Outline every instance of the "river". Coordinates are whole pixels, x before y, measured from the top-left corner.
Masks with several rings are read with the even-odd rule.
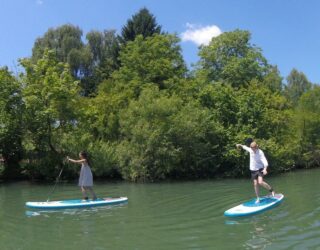
[[[4,183],[0,185],[0,237],[1,249],[42,249],[85,249],[137,249],[141,250],[160,249],[303,249],[320,249],[320,169],[293,172],[274,177],[266,177],[267,181],[272,184],[276,192],[284,193],[285,199],[281,205],[258,215],[237,219],[232,219],[222,216],[225,210],[253,197],[253,190],[250,179],[234,179],[140,184],[121,182],[101,182],[95,183],[95,191],[100,196],[126,196],[130,199],[127,204],[89,209],[53,211],[39,211],[27,209],[24,205],[26,201],[46,200],[54,185],[43,185],[26,182]],[[50,198],[54,200],[80,198],[81,194],[75,183],[59,184]]]

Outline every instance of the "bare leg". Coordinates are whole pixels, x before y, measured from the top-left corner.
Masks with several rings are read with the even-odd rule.
[[[258,177],[258,184],[266,189],[270,192],[271,192],[272,196],[276,195],[275,194],[275,193],[272,188],[269,184],[263,181],[263,177],[259,176]]]
[[[256,203],[260,202],[259,201],[259,189],[258,180],[254,179],[253,181],[255,193],[257,198]]]
[[[96,201],[97,197],[92,187],[86,187],[86,190],[87,188],[90,192],[93,198],[94,201],[95,199]]]
[[[88,194],[87,196],[86,188],[82,186],[81,185],[81,189],[84,199],[87,200],[88,198]]]

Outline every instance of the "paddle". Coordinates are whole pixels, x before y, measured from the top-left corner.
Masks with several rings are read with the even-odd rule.
[[[56,179],[55,185],[54,186],[50,193],[49,192],[47,202],[49,202],[50,198],[50,197],[53,193],[55,189],[57,184],[59,181],[59,180],[64,168],[64,165],[63,165],[57,178]]]

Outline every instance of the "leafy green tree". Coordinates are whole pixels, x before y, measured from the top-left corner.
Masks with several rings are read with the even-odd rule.
[[[37,39],[32,50],[32,58],[33,62],[35,62],[43,57],[44,54],[47,49],[54,51],[56,56],[57,60],[61,62],[67,62],[72,66],[71,70],[74,76],[80,75],[81,61],[79,58],[75,58],[75,56],[70,56],[70,53],[78,53],[81,55],[84,45],[81,39],[83,31],[78,27],[68,24],[66,24],[54,29],[55,28],[50,28],[44,35],[44,36]]]
[[[261,53],[261,49],[250,43],[251,34],[248,31],[236,30],[231,32],[226,32],[215,38],[213,38],[209,45],[201,47],[199,53],[200,59],[198,67],[198,77],[199,77],[208,82],[215,82],[219,81],[225,83],[229,83],[234,87],[247,86],[252,79],[262,80],[265,75],[269,72],[269,66],[266,60]]]
[[[119,65],[118,57],[119,51],[119,40],[114,31],[106,31],[102,32],[94,31],[90,31],[86,36],[87,40],[87,44],[83,43],[82,38],[83,31],[78,27],[69,24],[54,28],[50,28],[44,35],[44,36],[37,39],[33,47],[32,60],[35,64],[37,60],[42,58],[47,49],[55,51],[56,56],[58,61],[69,64],[73,77],[78,80],[81,87],[81,94],[84,96],[88,96],[96,94],[98,85],[105,79],[109,78],[114,70],[118,69]]]
[[[180,48],[177,44],[178,40],[176,37],[168,35],[157,35],[144,39],[139,35],[135,41],[129,43],[120,53],[121,67],[113,73],[111,78],[103,82],[99,88],[96,97],[88,101],[87,109],[83,112],[86,114],[83,122],[96,139],[111,140],[117,140],[119,135],[119,111],[127,108],[130,101],[139,97],[142,87],[148,84],[153,84],[158,86],[162,89],[167,88],[173,82],[179,82],[186,72],[186,68],[181,55]]]
[[[161,32],[161,26],[157,24],[156,19],[149,11],[147,8],[143,8],[139,10],[139,12],[134,15],[127,21],[126,25],[122,28],[121,35],[120,39],[121,43],[125,44],[130,41],[134,41],[137,36],[141,35],[145,38],[151,36],[155,34],[160,34]]]
[[[109,31],[107,30],[103,32],[95,31],[89,32],[86,36],[87,42],[88,40],[87,46],[92,56],[93,61],[92,62],[94,71],[91,80],[96,84],[92,84],[95,86],[94,93],[96,90],[96,86],[104,80],[108,79],[114,71],[119,68],[119,60],[118,60],[120,48],[119,38],[116,35],[114,30]]]
[[[7,68],[0,68],[0,152],[6,161],[5,164],[5,168],[3,174],[4,178],[18,178],[20,175],[19,165],[19,161],[22,157],[22,138],[23,134],[22,121],[22,117],[23,105],[21,95],[21,87],[19,83],[15,77],[9,72]]]
[[[250,42],[251,32],[239,30],[224,33],[213,39],[208,46],[202,46],[199,50],[200,60],[194,72],[188,72],[183,59],[177,35],[163,34],[155,17],[144,7],[128,21],[119,37],[113,30],[91,31],[86,35],[86,42],[82,42],[82,30],[72,25],[65,25],[49,30],[34,43],[32,58],[20,60],[24,71],[17,80],[6,68],[0,69],[0,153],[8,160],[3,173],[8,178],[22,172],[33,178],[41,177],[54,178],[62,167],[62,158],[67,153],[73,156],[85,148],[92,157],[92,169],[97,177],[119,177],[134,181],[152,181],[170,178],[198,178],[220,176],[239,176],[248,174],[247,158],[234,147],[236,143],[243,143],[246,138],[253,137],[264,150],[270,163],[272,172],[288,170],[297,166],[308,167],[320,165],[319,112],[320,88],[311,84],[304,74],[294,69],[287,78],[287,85],[283,87],[283,80],[276,66],[269,65],[260,48]],[[76,168],[66,168],[64,177],[71,178],[77,174]],[[22,157],[26,158],[19,167],[18,162]]]
[[[252,82],[247,88],[243,88],[236,94],[238,95],[237,99],[239,107],[237,117],[238,123],[236,127],[235,133],[239,133],[243,135],[252,135],[250,137],[257,139],[262,148],[264,148],[271,165],[274,172],[292,168],[295,152],[295,148],[291,146],[292,142],[292,137],[290,132],[291,120],[291,114],[290,107],[287,102],[285,97],[278,92],[273,92],[267,87],[258,82]]]
[[[300,98],[302,94],[306,92],[312,88],[312,85],[308,80],[304,73],[297,71],[299,70],[293,69],[287,78],[287,84],[285,89],[285,93],[288,98],[292,103],[295,107],[298,103],[299,99]]]
[[[21,77],[24,85],[23,93],[23,97],[25,104],[25,123],[26,129],[24,141],[25,148],[30,156],[35,155],[38,162],[44,164],[43,160],[47,160],[47,166],[39,171],[45,171],[50,177],[50,167],[54,167],[57,162],[63,154],[63,150],[60,145],[60,142],[65,133],[72,131],[77,121],[76,109],[78,94],[77,82],[72,77],[70,73],[70,69],[67,65],[60,62],[56,59],[54,51],[46,51],[42,59],[39,59],[35,65],[28,59],[21,60],[21,64],[25,70]]]
[[[211,114],[215,117],[215,121],[223,126],[223,131],[224,139],[222,144],[226,149],[223,153],[222,167],[220,169],[220,174],[224,173],[227,175],[244,175],[247,171],[247,163],[244,155],[240,155],[234,147],[235,143],[244,142],[246,138],[252,137],[262,142],[262,145],[266,147],[270,153],[270,158],[280,171],[283,167],[282,163],[293,163],[288,159],[289,141],[289,136],[288,131],[291,119],[289,108],[284,97],[278,92],[272,92],[269,87],[263,83],[256,81],[252,81],[248,86],[238,89],[234,89],[231,85],[219,83],[206,85],[201,88],[198,95],[199,102],[205,107],[210,109]],[[279,157],[272,157],[275,153]]]
[[[278,66],[270,66],[270,70],[268,72],[264,77],[262,81],[262,85],[266,86],[268,88],[273,92],[275,92],[282,93],[284,89],[283,80],[277,67]]]
[[[120,117],[121,137],[122,139],[118,147],[117,152],[121,172],[124,178],[131,180],[156,180],[168,178],[195,177],[201,177],[213,175],[219,166],[220,153],[224,148],[219,146],[221,142],[221,127],[212,118],[209,111],[200,107],[196,102],[184,104],[183,100],[175,95],[170,96],[166,91],[159,91],[157,86],[145,86],[138,100],[130,102],[128,109],[122,111]]]
[[[181,49],[178,44],[179,40],[176,36],[170,35],[155,35],[144,39],[140,34],[133,42],[129,42],[125,48],[120,53],[121,68],[118,71],[114,72],[113,77],[114,80],[130,87],[134,91],[134,95],[138,95],[140,87],[147,83],[153,83],[158,85],[161,89],[166,88],[166,84],[172,79],[183,78],[187,70],[181,54]]]
[[[314,88],[304,93],[299,100],[297,108],[293,127],[298,138],[300,149],[300,158],[296,160],[298,165],[303,165],[308,167],[313,166],[320,166],[320,86],[314,86]]]
[[[41,37],[37,39],[33,47],[32,52],[32,60],[35,64],[37,60],[42,59],[47,50],[51,50],[55,52],[56,57],[58,61],[64,63],[68,63],[73,77],[78,80],[81,87],[81,94],[85,96],[89,96],[95,89],[95,83],[91,79],[93,72],[92,55],[89,49],[85,45],[82,40],[83,31],[78,27],[70,24],[66,24],[55,28],[51,28]]]

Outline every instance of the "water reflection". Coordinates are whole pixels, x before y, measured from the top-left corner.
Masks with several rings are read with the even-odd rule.
[[[265,249],[267,246],[272,244],[272,238],[270,234],[269,227],[267,226],[268,222],[266,223],[260,220],[253,220],[251,224],[252,225],[252,229],[250,232],[251,238],[246,241],[244,245],[248,249]]]
[[[285,196],[284,202],[278,207],[253,216],[240,218],[230,218],[222,216],[224,210],[242,200],[246,200],[252,188],[247,179],[241,180],[202,181],[196,182],[140,184],[117,183],[101,184],[96,186],[97,192],[130,197],[130,203],[118,206],[85,209],[45,211],[28,209],[24,206],[26,201],[45,197],[50,189],[49,186],[20,183],[0,185],[0,242],[3,249],[46,250],[56,249],[63,241],[63,249],[114,249],[164,250],[171,249],[301,249],[320,249],[320,192],[315,187],[319,186],[320,169],[309,171],[292,173],[273,178],[272,182]],[[75,197],[79,194],[73,185],[63,185],[58,187],[55,199]]]
[[[242,246],[246,249],[265,249],[269,247],[273,244],[273,233],[272,228],[274,223],[285,215],[282,211],[274,211],[270,214],[268,210],[269,214],[262,214],[246,217],[233,218],[232,220],[228,219],[224,221],[226,225],[235,227],[239,227],[237,231],[241,231],[246,230],[247,232],[247,239],[243,241],[243,245]]]

